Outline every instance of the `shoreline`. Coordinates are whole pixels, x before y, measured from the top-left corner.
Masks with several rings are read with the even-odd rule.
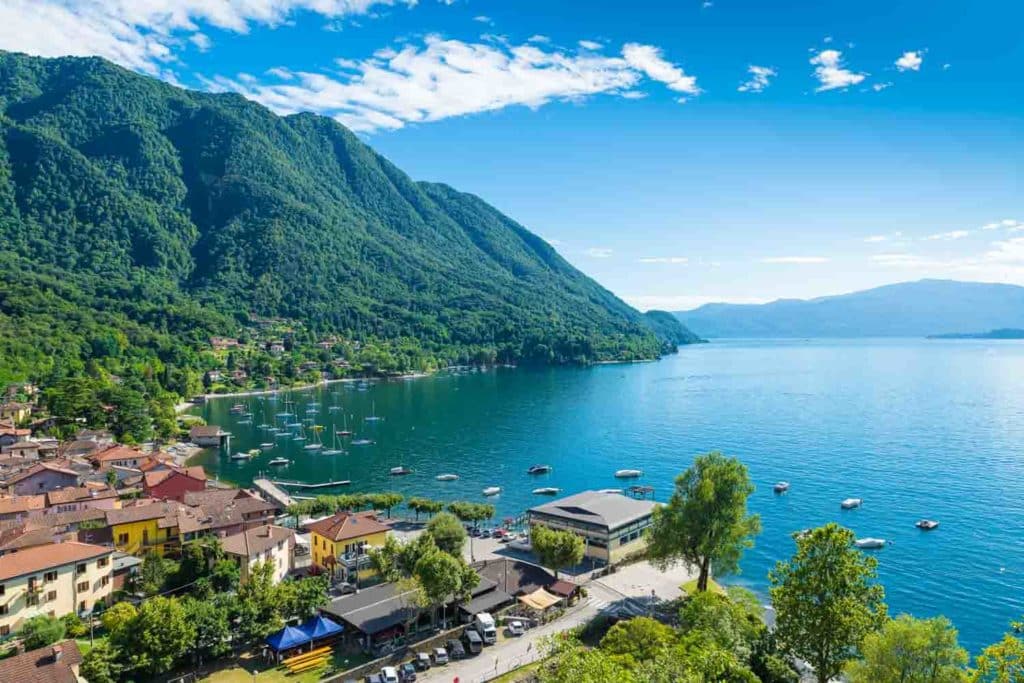
[[[323,380],[319,382],[309,384],[281,387],[274,389],[258,389],[236,392],[219,394],[215,393],[202,395],[204,402],[216,399],[246,397],[265,395],[286,391],[302,391],[328,385],[339,383],[364,381],[377,378],[341,378],[339,379]],[[177,403],[175,409],[178,414],[198,405],[203,405],[188,401]],[[403,375],[395,379],[416,379],[431,376],[425,373],[417,373],[410,375]]]

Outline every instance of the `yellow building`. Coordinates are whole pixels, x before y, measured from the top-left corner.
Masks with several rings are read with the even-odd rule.
[[[351,513],[342,512],[306,525],[311,535],[310,541],[313,565],[332,574],[346,578],[355,578],[356,570],[360,580],[373,576],[375,572],[371,569],[367,553],[368,548],[383,546],[390,527],[377,519],[373,513]]]
[[[75,542],[63,542],[26,548],[0,557],[0,638],[18,630],[25,619],[40,615],[49,615],[59,618],[67,614],[91,610],[99,603],[107,603],[112,591],[113,548]]]
[[[152,551],[162,556],[169,552],[174,553],[180,551],[180,537],[178,525],[178,510],[181,505],[173,501],[107,511],[106,520],[111,530],[111,536],[117,550],[134,555],[144,555]]]

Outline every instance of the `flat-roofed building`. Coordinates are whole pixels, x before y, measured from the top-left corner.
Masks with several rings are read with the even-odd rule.
[[[644,530],[651,525],[652,511],[657,504],[653,501],[634,499],[620,493],[600,491],[586,491],[532,508],[527,513],[530,526],[537,524],[554,529],[571,531],[584,538],[585,546],[585,556],[607,563],[612,563],[644,548]]]

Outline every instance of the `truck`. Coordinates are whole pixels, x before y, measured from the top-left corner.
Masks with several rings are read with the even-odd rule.
[[[493,644],[497,642],[497,631],[493,617],[487,612],[476,613],[472,626],[486,644]]]

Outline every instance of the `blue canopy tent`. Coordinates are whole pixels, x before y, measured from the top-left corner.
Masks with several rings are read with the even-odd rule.
[[[304,631],[292,626],[288,626],[275,633],[267,637],[266,642],[272,650],[277,653],[296,648],[312,641],[311,637]]]
[[[298,627],[310,640],[315,641],[342,633],[343,627],[332,620],[320,615],[311,618]]]

